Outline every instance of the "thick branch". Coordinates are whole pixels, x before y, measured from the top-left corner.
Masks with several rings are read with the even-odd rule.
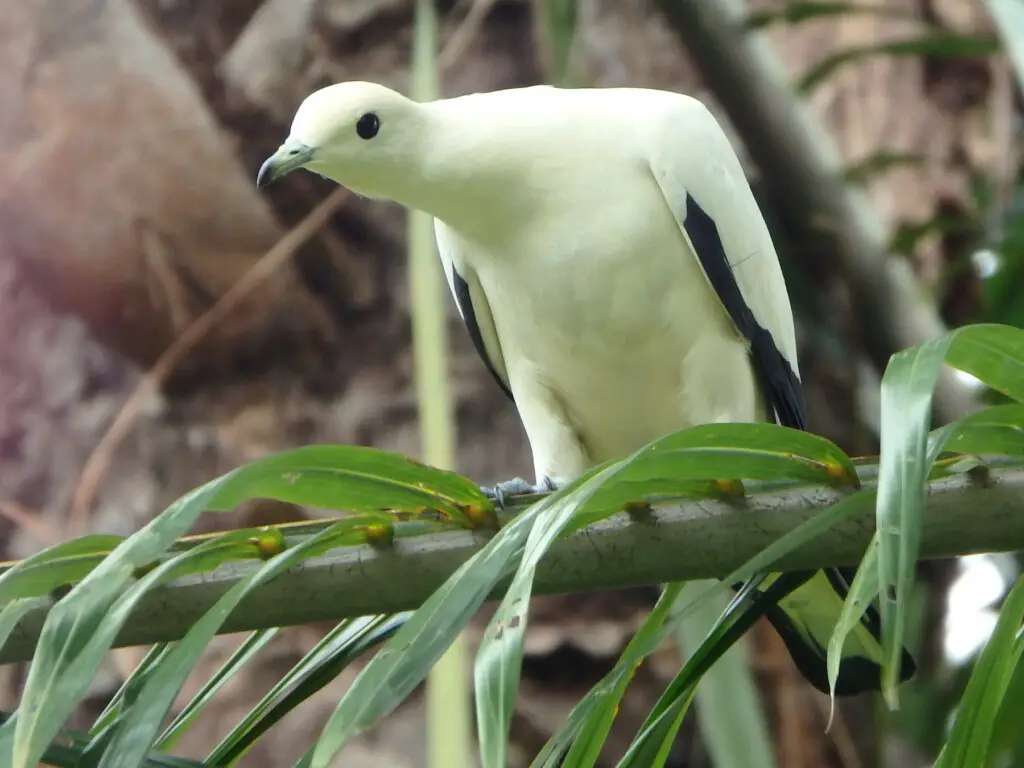
[[[790,530],[844,496],[840,491],[813,487],[752,494],[740,505],[708,500],[661,506],[643,523],[621,513],[557,542],[538,568],[535,593],[548,594],[643,585],[725,576]],[[484,536],[463,531],[397,539],[393,549],[381,551],[367,547],[343,548],[306,562],[243,601],[224,626],[224,633],[415,609],[486,542]],[[931,558],[984,552],[1024,550],[1024,468],[994,470],[984,486],[959,475],[938,481],[930,486],[922,542],[922,557]],[[116,644],[137,645],[180,638],[228,589],[259,566],[259,562],[228,565],[208,574],[186,578],[152,592],[141,603]],[[870,502],[852,516],[778,563],[779,570],[857,564],[874,530],[874,507]],[[0,655],[2,663],[29,659],[50,603],[42,598],[37,608],[27,615]],[[500,597],[503,585],[491,597]]]
[[[795,226],[815,228],[812,234],[822,258],[836,258],[854,297],[869,353],[878,367],[883,369],[891,353],[925,342],[947,332],[935,306],[918,283],[906,260],[888,255],[884,227],[862,191],[844,182],[840,157],[830,137],[789,86],[789,76],[775,51],[762,34],[743,28],[743,4],[737,0],[658,0],[658,4],[743,140],[781,214]],[[975,408],[972,392],[947,369],[941,378],[935,396],[937,414],[944,422],[959,419]]]

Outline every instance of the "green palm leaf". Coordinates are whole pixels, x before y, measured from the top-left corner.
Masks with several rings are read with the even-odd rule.
[[[330,632],[272,688],[222,740],[211,752],[206,761],[209,765],[234,766],[256,742],[266,732],[285,715],[337,677],[353,660],[393,635],[412,614],[405,613],[393,616],[362,617],[341,622]]]
[[[929,443],[932,395],[941,367],[947,362],[972,374],[994,389],[1018,400],[1024,398],[1024,331],[1006,326],[980,325],[962,328],[941,338],[894,355],[887,366],[882,382],[882,455],[879,471],[877,508],[879,584],[883,635],[883,692],[892,707],[896,706],[899,668],[907,615],[905,600],[911,586],[918,557],[926,481],[944,441]]]

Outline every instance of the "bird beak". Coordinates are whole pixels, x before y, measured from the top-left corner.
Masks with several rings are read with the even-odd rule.
[[[256,182],[258,189],[266,186],[289,173],[308,164],[313,158],[314,152],[312,148],[297,140],[289,138],[262,164],[258,173]]]

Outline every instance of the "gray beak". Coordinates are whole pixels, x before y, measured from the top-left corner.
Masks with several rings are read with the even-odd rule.
[[[304,166],[312,160],[314,153],[312,148],[294,139],[289,138],[262,164],[257,176],[256,183],[258,188],[264,187],[293,171]]]

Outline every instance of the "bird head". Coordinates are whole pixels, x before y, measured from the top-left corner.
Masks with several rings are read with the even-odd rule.
[[[421,105],[383,86],[367,82],[347,82],[329,86],[312,93],[302,103],[295,114],[288,139],[262,164],[257,177],[257,186],[262,187],[299,168],[305,168],[328,178],[360,194],[372,197],[394,197],[393,186],[409,173],[417,155],[424,126]]]

